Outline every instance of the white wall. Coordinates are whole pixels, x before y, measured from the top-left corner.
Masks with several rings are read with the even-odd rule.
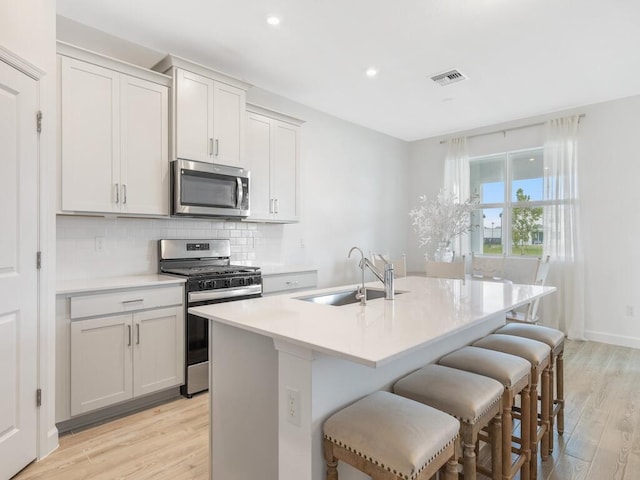
[[[318,283],[321,287],[357,282],[359,278],[356,259],[347,260],[348,250],[356,244],[366,253],[373,250],[396,255],[404,252],[408,222],[406,194],[408,177],[408,143],[358,126],[254,87],[248,91],[248,101],[305,120],[301,136],[300,223],[284,225],[253,224],[247,229],[241,224],[212,221],[121,219],[99,219],[58,217],[58,279],[67,279],[95,275],[118,275],[156,272],[155,240],[164,236],[192,238],[201,234],[233,233],[232,243],[245,234],[252,239],[250,243],[234,245],[233,261],[252,261],[256,264],[277,263],[314,266],[318,268]],[[108,55],[126,51],[126,61],[148,67],[163,55],[137,45],[127,48],[125,41],[59,17],[57,38]],[[107,249],[96,253],[94,236],[105,236]]]
[[[640,150],[636,142],[638,119],[640,115],[640,95],[627,98],[488,127],[459,134],[475,134],[537,123],[547,119],[577,113],[585,113],[586,117],[581,120],[579,130],[579,174],[583,228],[583,242],[586,265],[586,336],[590,339],[640,348],[640,256],[636,244],[640,234],[640,223],[635,199],[640,171]],[[420,194],[435,195],[442,184],[442,176],[446,145],[440,143],[441,137],[411,143],[409,166],[411,173],[409,188],[412,205]],[[544,127],[533,127],[509,132],[476,137],[469,140],[470,155],[474,156],[540,146],[544,143]],[[416,235],[411,234],[408,241],[408,260],[412,266],[420,265],[424,251],[418,251]],[[633,315],[628,315],[627,305],[633,310]]]
[[[43,267],[40,272],[39,339],[39,373],[38,386],[42,389],[43,405],[39,412],[39,433],[38,456],[42,457],[57,446],[57,432],[54,422],[55,415],[53,402],[55,386],[53,354],[55,347],[55,206],[56,95],[55,37],[56,33],[55,12],[56,2],[49,0],[3,0],[0,4],[0,45],[34,65],[45,73],[40,82],[40,108],[43,114],[43,128],[40,138],[40,177],[39,248],[43,255]]]

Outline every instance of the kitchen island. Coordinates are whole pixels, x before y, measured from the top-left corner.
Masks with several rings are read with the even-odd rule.
[[[357,303],[341,306],[313,303],[301,298],[329,292],[354,289],[358,286],[341,287],[190,308],[189,312],[210,319],[211,476],[212,480],[320,480],[325,477],[322,453],[322,423],[334,412],[363,396],[380,389],[389,390],[395,380],[453,350],[470,343],[505,324],[505,312],[552,292],[556,288],[474,280],[453,280],[418,277],[397,278],[395,300],[368,300],[365,307]],[[339,464],[340,480],[354,480],[367,478],[347,465]],[[368,287],[379,287],[379,283],[370,283]]]

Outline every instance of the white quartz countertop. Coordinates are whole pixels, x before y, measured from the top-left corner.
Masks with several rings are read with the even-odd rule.
[[[148,274],[150,275],[135,275],[89,279],[59,281],[56,286],[56,295],[62,295],[119,289],[128,288],[137,288],[185,283],[186,279],[181,277],[166,275]]]
[[[555,287],[551,287],[471,280],[454,280],[419,277],[404,277],[395,280],[396,294],[394,301],[382,299],[368,300],[364,307],[358,303],[342,306],[319,304],[301,300],[296,297],[358,288],[353,285],[259,298],[190,308],[189,312],[218,322],[271,337],[275,340],[282,341],[374,367],[379,367],[406,353],[481,322],[491,316],[505,312],[555,291]],[[383,287],[379,282],[366,284],[374,288]]]

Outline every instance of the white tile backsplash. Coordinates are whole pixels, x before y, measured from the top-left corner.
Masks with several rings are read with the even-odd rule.
[[[157,240],[164,238],[224,238],[230,240],[232,263],[277,263],[281,262],[282,225],[229,221],[193,219],[161,219],[67,216],[57,216],[57,280],[66,280],[157,273]],[[96,237],[102,237],[103,249],[98,251]]]

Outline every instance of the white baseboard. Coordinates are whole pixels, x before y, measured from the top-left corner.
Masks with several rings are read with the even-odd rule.
[[[640,349],[640,338],[611,334],[602,332],[590,331],[585,331],[585,338],[588,340],[620,346],[633,348]]]

